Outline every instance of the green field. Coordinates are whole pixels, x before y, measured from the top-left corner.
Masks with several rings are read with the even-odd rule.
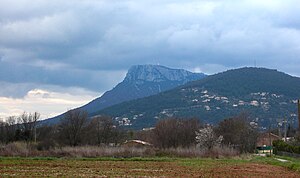
[[[207,158],[199,159],[167,158],[126,158],[122,159],[112,158],[80,158],[76,159],[58,158],[0,158],[0,177],[9,177],[13,176],[22,177],[43,177],[47,176],[54,177],[58,176],[69,177],[120,177],[124,176],[131,177],[211,177],[300,177],[300,160],[288,158],[282,158],[284,159],[288,159],[288,162],[280,162],[274,158],[249,156],[244,158],[218,159],[211,159]]]

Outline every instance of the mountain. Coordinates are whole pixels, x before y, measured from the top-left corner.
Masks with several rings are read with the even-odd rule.
[[[272,70],[263,68],[241,68],[224,72],[209,76],[203,79],[188,83],[184,85],[168,91],[160,93],[156,95],[132,101],[126,102],[106,108],[93,114],[93,115],[100,114],[113,116],[121,125],[126,125],[133,128],[139,129],[149,127],[153,127],[158,120],[170,117],[180,117],[189,118],[194,117],[199,118],[204,122],[213,124],[217,123],[223,119],[237,115],[242,112],[249,113],[254,123],[258,123],[262,127],[266,127],[271,123],[275,123],[279,119],[288,118],[292,124],[296,124],[297,120],[297,107],[296,103],[300,96],[300,78],[294,77],[276,70]]]
[[[159,93],[179,86],[191,81],[197,80],[205,77],[206,75],[202,73],[194,73],[181,69],[173,69],[169,68],[159,65],[136,65],[131,67],[126,75],[125,79],[111,90],[106,92],[100,97],[79,108],[79,109],[86,110],[89,114],[110,106],[127,101],[145,97]],[[44,121],[50,123],[55,123],[59,121],[59,118],[64,115],[61,115]]]
[[[131,67],[126,75],[125,79],[115,87],[111,90],[105,93],[100,97],[81,107],[81,109],[85,110],[90,113],[94,112],[100,109],[122,102],[145,97],[159,93],[176,87],[184,84],[190,81],[196,80],[205,77],[205,75],[201,73],[194,73],[181,69],[173,69],[158,65],[137,65]]]

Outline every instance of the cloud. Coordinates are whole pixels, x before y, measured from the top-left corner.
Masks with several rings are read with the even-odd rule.
[[[296,19],[299,15],[299,8],[294,6],[295,1],[252,1],[248,0],[240,1],[211,1],[207,0],[199,1],[78,1],[63,2],[59,1],[33,1],[33,7],[22,6],[30,1],[15,2],[18,8],[13,8],[12,1],[4,1],[2,9],[4,9],[0,31],[0,41],[3,47],[1,50],[3,61],[22,61],[33,65],[37,63],[51,64],[55,67],[65,65],[70,67],[89,70],[118,69],[126,70],[131,64],[158,62],[169,65],[174,60],[181,65],[185,60],[189,60],[193,63],[217,63],[221,65],[234,67],[248,63],[250,57],[256,58],[261,61],[263,65],[269,65],[272,57],[279,56],[277,60],[282,60],[281,55],[289,55],[290,52],[281,51],[285,46],[299,48],[299,31],[293,30],[298,28]],[[14,14],[24,14],[24,18]],[[297,53],[297,49],[291,51]]]
[[[125,75],[126,71],[114,70],[91,70],[75,68],[63,67],[64,64],[59,65],[58,63],[51,64],[47,61],[43,61],[35,63],[29,65],[25,63],[18,63],[0,62],[0,81],[8,83],[28,83],[28,87],[32,86],[32,90],[34,86],[45,85],[53,85],[69,87],[79,87],[94,91],[103,92],[105,88],[111,88],[117,83],[122,80]],[[6,88],[10,85],[6,85],[5,88]]]
[[[146,0],[142,1],[124,0],[71,0],[67,1],[55,0],[2,0],[0,8],[0,83],[6,86],[0,88],[0,96],[4,97],[23,98],[28,92],[41,86],[72,87],[83,88],[87,91],[102,93],[110,89],[123,79],[127,69],[134,64],[159,64],[171,67],[191,69],[208,73],[214,73],[224,69],[246,66],[253,66],[255,62],[259,66],[275,68],[294,75],[300,76],[299,68],[300,52],[300,8],[297,0],[239,0],[191,0],[187,1],[171,0],[154,1]]]
[[[79,106],[85,104],[94,98],[99,94],[85,91],[81,89],[74,89],[70,88],[65,90],[61,92],[57,92],[40,89],[35,89],[28,91],[24,98],[16,98],[0,97],[0,118],[3,118],[14,115],[17,116],[24,112],[24,111],[29,112],[37,112],[41,113],[41,119],[43,119],[55,116],[60,113],[62,113],[68,110]]]

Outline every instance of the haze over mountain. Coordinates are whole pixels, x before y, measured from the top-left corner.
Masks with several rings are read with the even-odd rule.
[[[187,118],[196,117],[207,123],[216,123],[225,118],[237,115],[243,112],[249,113],[252,119],[261,126],[267,126],[272,120],[276,125],[276,120],[286,118],[294,125],[296,121],[297,106],[296,103],[300,96],[300,78],[294,77],[278,71],[262,68],[241,68],[239,69],[231,70],[206,77],[204,79],[195,81],[171,90],[149,97],[122,103],[105,109],[95,113],[92,115],[101,114],[113,116],[121,125],[125,125],[139,129],[147,127],[153,127],[158,120],[170,117],[182,117]]]
[[[158,65],[135,65],[130,68],[124,80],[116,86],[111,90],[104,93],[101,97],[97,98],[85,105],[79,108],[86,111],[91,114],[92,113],[113,105],[127,101],[145,97],[159,93],[179,86],[191,81],[197,80],[205,77],[206,75],[202,73],[193,73],[186,70],[180,69],[172,69],[164,66]],[[49,119],[47,122],[56,122],[62,115]]]

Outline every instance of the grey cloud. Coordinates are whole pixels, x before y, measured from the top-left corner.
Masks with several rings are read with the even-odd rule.
[[[217,72],[217,70],[248,65],[253,65],[255,60],[261,66],[275,68],[300,76],[299,71],[295,70],[295,66],[299,67],[300,45],[300,35],[298,19],[300,18],[300,7],[296,6],[297,0],[269,1],[252,0],[236,1],[232,0],[172,1],[87,1],[74,0],[62,2],[58,0],[50,1],[37,0],[33,1],[25,0],[5,0],[1,2],[0,13],[0,53],[1,57],[0,76],[0,81],[24,83],[24,82],[46,84],[71,87],[76,86],[95,91],[100,90],[106,90],[122,79],[125,71],[133,64],[157,63],[171,67],[188,68],[199,67],[204,72]],[[33,6],[27,6],[28,2]]]
[[[0,62],[0,81],[12,83],[34,83],[35,85],[26,85],[26,89],[31,86],[31,90],[32,89],[40,85],[44,85],[49,84],[68,87],[77,86],[82,88],[86,88],[94,91],[103,92],[106,88],[111,88],[119,81],[124,77],[124,71],[92,71],[73,69],[63,68],[58,70],[56,69],[44,69],[39,67],[35,67],[30,65],[22,64],[21,65],[17,64],[11,65],[10,63]]]
[[[4,82],[0,82],[1,89],[0,90],[0,98],[1,96],[15,98],[20,98],[24,97],[27,93],[29,91],[34,87],[36,87],[36,84],[32,83],[16,83]]]

